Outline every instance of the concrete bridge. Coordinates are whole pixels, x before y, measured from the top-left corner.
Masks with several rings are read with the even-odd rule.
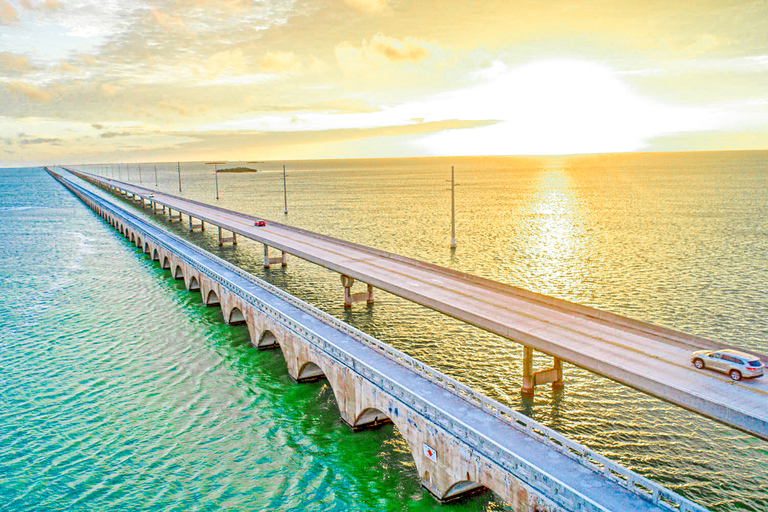
[[[278,348],[282,351],[290,376],[298,382],[326,378],[334,394],[342,420],[355,431],[393,422],[410,448],[422,486],[442,503],[490,489],[518,512],[573,511],[681,511],[705,511],[701,507],[511,409],[280,290],[126,210],[110,199],[66,172],[48,171],[101,217],[177,279],[183,279],[188,290],[201,292],[204,304],[221,307],[225,323],[247,323],[252,345],[259,349]]]
[[[726,376],[713,372],[696,370],[690,362],[691,351],[699,349],[737,348],[710,340],[531,292],[460,272],[270,221],[263,227],[254,227],[255,217],[86,173],[71,171],[96,185],[129,198],[157,212],[167,213],[169,220],[180,220],[186,215],[191,229],[204,229],[206,223],[219,228],[219,243],[236,243],[239,234],[264,244],[265,268],[274,263],[287,264],[286,252],[341,273],[346,307],[361,299],[372,304],[374,286],[525,345],[521,392],[531,394],[535,386],[548,383],[558,387],[564,384],[561,361],[566,361],[756,436],[768,441],[768,378],[733,382]],[[552,368],[534,371],[532,359],[534,349],[553,356]],[[355,280],[365,283],[368,289],[358,293],[351,292]],[[270,246],[283,252],[277,259],[269,256]],[[768,364],[768,356],[758,356]],[[224,238],[223,230],[232,234]]]

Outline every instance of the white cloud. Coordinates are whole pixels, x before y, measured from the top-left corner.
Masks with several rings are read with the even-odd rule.
[[[365,13],[372,14],[384,12],[388,7],[388,0],[343,0],[346,4],[355,9]]]

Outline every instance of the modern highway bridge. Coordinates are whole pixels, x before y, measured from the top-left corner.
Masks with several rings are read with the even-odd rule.
[[[220,306],[226,323],[247,323],[252,344],[258,348],[281,348],[290,375],[298,382],[327,378],[343,419],[354,431],[393,422],[410,448],[422,485],[440,501],[449,501],[490,488],[518,512],[580,511],[585,512],[705,512],[703,508],[476,391],[199,248],[124,207],[113,198],[64,171],[49,171],[52,175],[129,240],[178,279],[183,279],[188,290],[201,292],[204,304]]]
[[[690,361],[691,351],[699,349],[734,348],[721,343],[546,296],[457,271],[271,221],[263,227],[255,227],[256,217],[87,173],[71,171],[99,186],[169,210],[188,216],[191,227],[193,218],[219,227],[219,239],[222,244],[221,228],[245,237],[264,243],[266,265],[286,258],[268,258],[268,248],[272,247],[340,273],[347,303],[354,299],[373,300],[373,286],[507,338],[524,345],[523,393],[531,393],[535,385],[550,382],[555,386],[563,384],[561,360],[565,361],[764,439],[768,441],[768,377],[734,382],[726,375],[694,368]],[[555,357],[553,368],[537,372],[532,370],[532,353],[534,349]],[[350,286],[355,279],[369,284],[369,293],[350,294]],[[758,355],[767,364],[768,356]]]

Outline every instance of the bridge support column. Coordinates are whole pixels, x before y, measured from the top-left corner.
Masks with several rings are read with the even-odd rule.
[[[374,302],[373,287],[369,283],[367,286],[367,292],[353,293],[351,292],[351,288],[354,283],[354,278],[341,274],[341,281],[344,288],[344,308],[351,308],[352,303],[355,302],[366,301],[367,305],[372,305]]]
[[[523,395],[532,396],[536,386],[551,383],[553,389],[562,389],[564,385],[562,366],[562,360],[556,357],[553,358],[553,367],[548,369],[533,372],[533,349],[524,345],[523,354],[523,382],[521,392]]]
[[[285,251],[281,251],[281,256],[272,258],[269,257],[269,246],[265,244],[264,247],[264,268],[269,270],[271,264],[275,264],[280,263],[282,267],[287,267],[287,254]]]
[[[189,217],[189,231],[191,232],[195,230],[196,229],[200,229],[201,231],[205,231],[205,224],[203,220],[201,220],[201,223],[197,225],[193,224],[193,218],[190,214]]]
[[[174,216],[172,210],[169,206],[168,211],[168,218],[169,222],[172,222],[177,219],[181,222],[182,220],[182,214],[180,211],[177,216]]]
[[[232,243],[233,245],[237,245],[237,234],[234,232],[232,232],[232,237],[223,237],[223,229],[220,227],[218,227],[218,246],[222,246],[226,243]]]

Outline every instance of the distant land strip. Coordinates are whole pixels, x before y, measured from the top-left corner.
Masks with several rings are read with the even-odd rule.
[[[236,168],[222,169],[221,169],[216,172],[223,173],[245,173],[254,172],[252,173],[258,172],[258,170],[245,167],[234,167]]]

